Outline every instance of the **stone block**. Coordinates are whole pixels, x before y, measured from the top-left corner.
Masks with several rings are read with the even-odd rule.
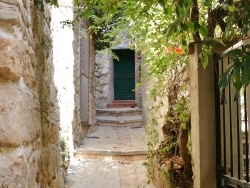
[[[13,41],[6,39],[4,39],[0,37],[0,79],[12,81],[16,81],[19,79],[20,79],[22,72],[22,68],[18,59],[16,59],[15,55],[11,49],[12,49],[12,43]],[[1,36],[1,32],[0,34]]]
[[[1,0],[1,2],[11,5],[18,5],[21,3],[17,0]]]
[[[13,148],[5,147],[7,148],[1,147],[0,152],[0,183],[0,187],[16,188],[17,187],[37,187],[36,182],[37,170],[38,166],[36,165],[37,161],[35,157],[31,157],[36,155],[34,151],[32,154],[29,149],[26,151],[27,148],[24,146],[20,146],[22,147]],[[30,158],[29,157],[33,159],[31,163],[27,163],[27,158]]]
[[[38,102],[34,100],[33,96],[26,92],[22,90],[22,88],[19,84],[8,84],[0,83],[0,126],[0,142],[0,147],[16,147],[24,143],[28,143],[35,139],[40,129],[39,125],[40,123],[40,112],[36,109],[39,109]]]
[[[0,2],[0,20],[3,20],[8,22],[9,23],[14,24],[18,24],[20,19],[21,19],[21,17],[17,7],[13,5],[5,4],[7,3]]]

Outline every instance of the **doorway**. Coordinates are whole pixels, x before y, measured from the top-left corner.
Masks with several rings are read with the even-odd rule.
[[[119,59],[114,58],[113,63],[114,61],[114,78],[113,76],[114,82],[113,80],[114,86],[114,99],[115,101],[120,100],[135,100],[135,90],[134,92],[135,86],[135,54],[134,50],[126,49],[122,49],[120,50],[113,50],[113,52],[118,58]]]

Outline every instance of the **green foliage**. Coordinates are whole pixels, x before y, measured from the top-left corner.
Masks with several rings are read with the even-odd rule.
[[[235,49],[230,51],[224,55],[227,59],[228,57],[230,61],[230,63],[226,71],[222,75],[219,81],[218,85],[221,90],[222,90],[232,81],[233,84],[235,88],[239,91],[242,87],[246,88],[249,83],[250,79],[250,49],[250,45],[246,45],[239,49]]]
[[[44,1],[42,0],[34,0],[34,4],[38,10],[39,10],[43,11],[44,9]],[[58,1],[56,0],[45,0],[45,3],[58,7]]]
[[[122,31],[126,30],[129,34],[131,38],[131,43],[135,49],[140,50],[142,54],[146,57],[146,63],[149,67],[149,75],[160,76],[167,68],[173,64],[177,64],[182,63],[182,59],[186,57],[185,55],[180,58],[180,54],[165,53],[168,46],[175,47],[180,47],[185,51],[189,42],[198,42],[203,44],[202,51],[199,57],[205,69],[208,65],[208,57],[211,53],[213,48],[216,44],[220,44],[224,45],[225,42],[233,40],[237,35],[242,39],[248,37],[247,33],[249,29],[250,17],[250,3],[246,0],[227,1],[215,0],[180,0],[176,1],[160,0],[153,1],[143,0],[131,0],[127,1],[119,0],[75,0],[74,5],[79,8],[76,11],[77,19],[88,18],[91,23],[90,30],[95,40],[97,50],[115,45],[114,41],[119,41],[122,37]],[[238,86],[244,86],[249,83],[249,79],[247,75],[243,75],[239,81]],[[247,65],[246,65],[242,74],[247,74]],[[228,78],[236,79],[234,74]],[[236,63],[231,66],[238,65]]]
[[[66,170],[68,169],[70,162],[70,158],[69,149],[67,145],[67,144],[63,138],[60,143],[61,150],[62,162],[62,167]]]
[[[147,132],[149,136],[149,140],[147,144],[149,151],[149,156],[147,157],[152,158],[154,155],[154,151],[155,147],[158,142],[159,132],[158,134],[157,128],[158,124],[156,119],[154,118],[152,118],[149,123],[147,127],[145,128],[147,128]]]
[[[174,106],[174,110],[177,115],[178,118],[177,118],[180,123],[180,127],[183,129],[187,129],[187,124],[190,120],[190,115],[189,102],[187,97],[183,96],[182,96],[176,101],[176,105]]]

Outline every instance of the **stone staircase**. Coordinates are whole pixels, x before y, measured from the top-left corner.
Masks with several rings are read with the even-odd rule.
[[[143,125],[142,111],[138,108],[109,108],[105,109],[97,109],[97,122],[98,126],[96,131],[87,135],[82,142],[82,145],[76,149],[75,158],[80,159],[99,159],[120,160],[133,161],[146,159],[147,155],[147,148],[146,133],[145,128]]]
[[[97,125],[100,126],[113,126],[117,127],[126,126],[142,126],[143,122],[142,114],[142,110],[138,108],[109,108],[105,109],[98,109],[96,110],[97,114]]]

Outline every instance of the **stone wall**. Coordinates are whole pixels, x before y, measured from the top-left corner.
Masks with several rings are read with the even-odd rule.
[[[96,87],[96,107],[101,109],[106,108],[108,102],[110,102],[109,99],[110,98],[109,96],[110,84],[109,86],[110,78],[110,71],[112,71],[112,69],[110,67],[110,61],[112,61],[111,55],[109,55],[108,50],[103,50],[105,51],[97,52],[96,55],[95,69]]]
[[[157,121],[157,126],[154,127],[156,132],[157,132],[157,138],[152,135],[154,137],[153,140],[159,143],[164,140],[164,136],[163,133],[162,128],[164,125],[166,119],[166,115],[168,108],[168,104],[167,97],[158,97],[156,101],[153,100],[150,96],[150,92],[154,86],[155,84],[155,80],[153,79],[149,79],[151,80],[143,81],[142,84],[141,88],[142,92],[142,106],[144,125],[147,126],[148,124],[148,128],[151,129],[150,126],[153,118]],[[142,70],[142,80],[145,80],[146,73],[148,69],[144,66]],[[153,110],[155,107],[159,107],[154,110]],[[149,131],[154,131],[152,130],[151,130]],[[167,79],[166,82],[167,84]],[[154,139],[156,138],[157,140]]]
[[[96,87],[95,82],[95,51],[93,41],[89,39],[87,31],[89,24],[87,20],[82,20],[75,23],[74,27],[74,39],[73,43],[74,55],[74,88],[75,92],[74,97],[74,114],[72,124],[73,138],[74,146],[76,147],[80,145],[83,138],[91,131],[95,130],[96,126],[96,114],[95,107],[96,103],[95,92]],[[88,81],[88,85],[85,85],[83,78],[85,73],[87,73]],[[87,57],[82,57],[85,55]]]
[[[39,11],[34,8],[33,1],[25,0],[21,1],[11,0],[0,0],[0,111],[0,178],[0,187],[14,188],[19,187],[24,188],[28,187],[32,188],[41,187],[53,187],[57,188],[63,186],[61,163],[59,128],[60,121],[56,96],[57,92],[53,82],[53,68],[51,51],[50,24],[50,16],[48,8],[45,5],[45,11]]]
[[[80,97],[80,54],[80,36],[78,32],[75,32],[74,33],[73,49],[74,51],[74,65],[73,69],[74,75],[74,87],[75,91],[74,98],[74,114],[72,124],[72,131],[74,135],[74,145],[78,145],[80,142],[82,138],[81,134],[82,130],[81,121],[81,116]],[[80,23],[77,23],[76,30],[77,31],[80,29]]]

